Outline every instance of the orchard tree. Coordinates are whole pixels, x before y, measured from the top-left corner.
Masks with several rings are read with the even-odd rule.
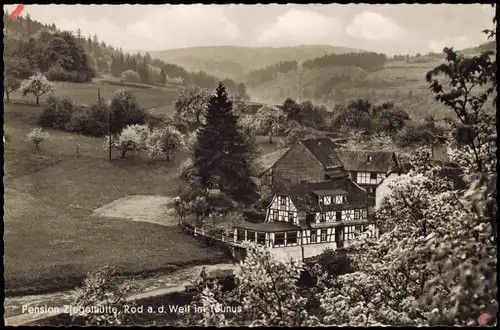
[[[233,110],[234,114],[238,116],[247,115],[249,114],[250,108],[248,105],[249,99],[248,95],[245,94],[240,92],[236,92],[231,95],[231,100],[233,104]]]
[[[9,103],[10,101],[10,94],[14,91],[19,89],[21,85],[20,81],[14,77],[13,76],[5,75],[4,78],[4,90],[6,97],[6,102]]]
[[[138,152],[143,150],[144,142],[144,138],[140,131],[133,125],[127,127],[118,135],[111,137],[111,147],[119,151],[121,158],[125,158],[127,152]],[[105,140],[103,144],[104,148],[107,149],[109,148],[109,136],[106,136]]]
[[[177,116],[187,123],[191,126],[198,126],[202,124],[202,121],[206,111],[208,102],[210,96],[207,90],[201,88],[197,86],[190,86],[180,91],[175,101],[174,106]]]
[[[34,128],[29,132],[27,136],[28,140],[29,141],[35,144],[37,152],[38,150],[39,152],[39,147],[40,143],[49,138],[49,133],[44,130],[42,129],[44,128],[37,127],[39,128]]]
[[[285,112],[281,109],[277,107],[273,106],[265,105],[258,110],[255,116],[254,122],[258,129],[264,132],[268,137],[268,143],[272,144],[273,142],[272,137],[280,133],[285,129],[287,122],[287,116]]]
[[[47,93],[53,92],[55,89],[55,85],[49,81],[47,79],[42,73],[36,73],[21,83],[20,90],[25,97],[28,94],[33,94],[36,98],[36,104],[39,105],[39,98]]]
[[[171,126],[165,126],[167,127],[157,128],[152,130],[147,138],[146,146],[147,150],[151,157],[154,157],[160,155],[164,155],[167,157],[167,161],[169,161],[171,156],[177,152],[183,149],[185,145],[183,137],[181,133],[175,128]]]

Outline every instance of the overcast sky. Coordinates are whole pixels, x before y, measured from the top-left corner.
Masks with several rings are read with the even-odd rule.
[[[125,50],[157,50],[198,46],[238,45],[245,46],[287,46],[305,44],[322,44],[357,48],[383,52],[388,54],[426,52],[431,51],[440,52],[446,45],[461,49],[486,42],[485,37],[480,31],[493,26],[494,9],[490,5],[470,4],[407,5],[403,4],[391,5],[341,5],[337,4],[325,5],[316,4],[300,5],[110,5],[28,5],[24,7],[23,15],[29,13],[32,19],[47,23],[55,23],[60,29],[76,31],[79,27],[85,35],[97,34],[99,39]],[[14,9],[16,5],[4,5],[10,11]]]

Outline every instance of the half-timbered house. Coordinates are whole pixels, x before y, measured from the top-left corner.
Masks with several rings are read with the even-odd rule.
[[[368,194],[375,197],[377,187],[385,178],[389,171],[398,167],[398,162],[394,152],[366,151],[359,151],[337,150],[336,153],[343,165],[343,170],[349,174],[352,180],[358,184],[361,188],[365,189]]]
[[[342,150],[338,142],[330,138],[314,138],[300,140],[282,153],[269,154],[268,158],[272,158],[272,163],[268,163],[268,167],[262,169],[260,175],[262,193],[280,190],[302,182],[321,182],[327,180],[333,180],[348,173],[352,180],[374,197],[377,186],[384,179],[387,172],[396,167],[398,163],[395,154],[391,152],[361,151],[352,151]]]
[[[238,242],[249,240],[265,246],[282,259],[300,259],[313,257],[319,254],[326,248],[336,249],[347,245],[355,238],[357,233],[366,232],[370,235],[378,235],[377,229],[369,211],[374,207],[374,199],[346,175],[327,181],[297,184],[282,192],[275,194],[268,208],[265,223],[258,223],[242,222],[234,227],[234,239]]]

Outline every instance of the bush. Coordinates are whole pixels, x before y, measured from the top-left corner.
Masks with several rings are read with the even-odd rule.
[[[91,72],[67,71],[59,65],[55,65],[51,66],[45,75],[49,81],[66,81],[79,83],[86,82],[90,81],[94,74]]]
[[[222,193],[220,193],[216,195],[210,195],[206,197],[207,202],[209,207],[209,212],[224,215],[231,211],[235,209],[236,205],[236,204],[230,197],[225,194],[221,192]]]
[[[41,127],[59,129],[65,129],[71,118],[75,110],[75,105],[72,100],[68,97],[64,97],[63,99],[59,99],[51,95],[48,99],[48,103],[47,107],[40,115],[38,119],[38,123]]]
[[[120,78],[120,80],[126,82],[130,82],[137,83],[141,81],[140,77],[138,73],[132,70],[127,70],[123,72],[122,71]]]
[[[255,223],[260,223],[265,221],[266,213],[266,211],[259,210],[259,209],[252,208],[248,208],[242,211],[243,218],[244,217],[247,221]]]
[[[112,112],[111,129],[114,134],[119,134],[126,126],[137,124],[146,124],[148,117],[148,113],[142,108],[140,106],[134,94],[125,89],[121,89],[116,91],[111,102],[110,111]]]
[[[99,102],[95,102],[90,108],[84,107],[80,107],[74,112],[72,117],[67,126],[67,130],[76,133],[88,136],[97,137],[101,137],[109,133],[109,110],[102,100]]]
[[[318,257],[317,262],[321,267],[325,271],[331,276],[335,277],[353,272],[354,270],[350,262],[349,257],[346,251],[342,250],[334,250],[327,247]]]

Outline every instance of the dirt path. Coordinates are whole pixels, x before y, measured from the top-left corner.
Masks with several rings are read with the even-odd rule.
[[[44,318],[58,314],[55,310],[57,309],[61,312],[64,312],[65,306],[72,304],[75,298],[73,290],[59,293],[14,297],[6,297],[4,304],[5,313],[4,318],[6,325],[21,325],[29,322],[33,322]],[[185,286],[198,279],[203,265],[183,269],[167,275],[160,275],[146,279],[138,280],[134,282],[137,287],[128,298],[130,300],[142,299],[152,297],[159,296],[175,292],[184,291]],[[215,270],[234,270],[237,265],[232,263],[223,263],[225,264],[205,265],[208,273]],[[29,313],[26,309],[30,307],[44,307],[54,310],[44,313]],[[23,306],[25,310],[23,313]]]

